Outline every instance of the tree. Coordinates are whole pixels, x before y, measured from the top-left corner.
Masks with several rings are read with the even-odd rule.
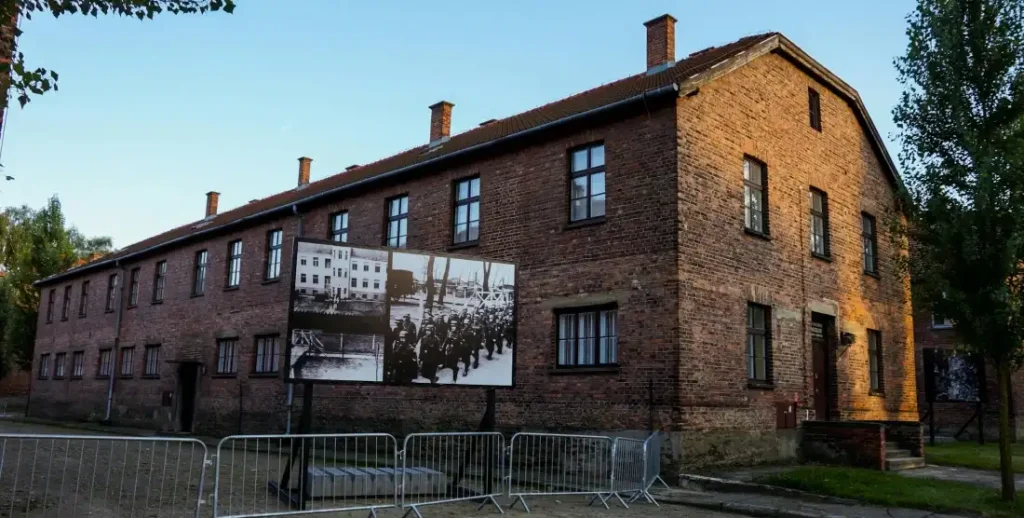
[[[904,236],[912,243],[914,294],[917,304],[935,309],[955,321],[955,333],[959,348],[985,358],[996,370],[999,388],[999,443],[1003,499],[1015,499],[1010,449],[1009,412],[1009,377],[1024,361],[1024,143],[1024,7],[1019,0],[919,0],[916,10],[908,18],[909,45],[905,55],[895,61],[904,92],[894,114],[903,147],[901,157],[914,205]]]
[[[0,37],[2,56],[10,56],[10,60],[0,63],[0,77],[7,77],[22,108],[30,101],[30,95],[40,95],[50,90],[58,90],[58,72],[41,67],[31,68],[26,64],[23,53],[15,51],[14,44],[22,32],[16,25],[19,18],[31,19],[33,15],[41,13],[50,14],[57,18],[61,16],[78,14],[95,17],[110,14],[136,18],[140,20],[149,19],[160,13],[183,14],[203,14],[216,11],[232,13],[235,7],[235,0],[0,0],[0,20],[12,22],[7,32]],[[4,108],[7,102],[6,96],[0,96]]]
[[[86,238],[76,228],[67,226],[58,197],[54,196],[38,211],[25,206],[9,208],[0,213],[0,269],[4,273],[0,280],[0,371],[0,377],[12,370],[25,367],[31,363],[40,298],[39,290],[32,284],[38,280],[66,270],[85,261],[113,251],[110,237]]]
[[[447,258],[444,258],[445,264],[442,280],[438,303],[442,307],[444,303],[444,298],[447,291],[448,282],[449,278],[450,270],[451,259]]]

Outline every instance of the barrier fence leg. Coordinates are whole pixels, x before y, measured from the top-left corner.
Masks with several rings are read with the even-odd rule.
[[[411,505],[402,518],[409,518],[410,515],[414,515],[418,518],[423,518],[416,505]]]
[[[521,502],[525,512],[530,513],[531,511],[522,495],[517,495],[515,499],[513,500],[509,506],[510,510],[514,508],[516,504]]]
[[[504,511],[492,495],[488,495],[481,503],[476,510],[478,511],[482,510],[488,503],[492,504],[496,507],[500,514],[504,514]]]

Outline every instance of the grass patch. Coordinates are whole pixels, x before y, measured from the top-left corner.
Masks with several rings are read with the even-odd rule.
[[[817,494],[847,498],[882,506],[924,509],[936,512],[968,511],[990,516],[1024,516],[1024,498],[1014,504],[1001,501],[998,490],[954,482],[904,477],[897,474],[864,469],[821,466],[804,466],[790,471],[766,475],[755,479],[758,483],[795,489]]]
[[[999,471],[1000,467],[999,451],[997,442],[989,442],[983,446],[973,442],[950,442],[925,447],[925,457],[928,463],[939,465]],[[1014,473],[1024,474],[1024,444],[1011,444]]]

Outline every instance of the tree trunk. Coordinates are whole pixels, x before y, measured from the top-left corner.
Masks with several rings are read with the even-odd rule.
[[[491,269],[492,263],[488,262],[484,262],[483,266],[484,270],[483,283],[482,288],[484,292],[489,292],[489,280]]]
[[[425,310],[429,312],[432,308],[434,292],[433,272],[435,256],[430,254],[427,265],[426,280],[426,288],[425,292],[426,296],[426,300],[424,304]]]
[[[449,276],[451,260],[445,257],[445,267],[438,302],[439,306],[443,306],[444,301],[444,297],[446,293]]]
[[[1010,423],[1009,414],[1010,392],[1010,368],[1003,361],[996,365],[1000,398],[999,405],[999,443],[1002,498],[1008,501],[1015,501],[1015,487],[1010,438]]]

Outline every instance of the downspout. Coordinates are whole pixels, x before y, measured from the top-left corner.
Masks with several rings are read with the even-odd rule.
[[[114,267],[121,268],[117,275],[118,289],[116,299],[117,311],[115,319],[115,333],[111,359],[110,372],[108,382],[108,390],[104,422],[106,424],[110,424],[114,391],[119,355],[119,349],[123,309],[122,299],[124,288],[123,277],[124,279],[124,269],[119,259],[117,260]]]
[[[291,434],[291,417],[294,398],[294,383],[288,383],[286,405],[287,409],[286,418],[286,434]],[[291,206],[293,215],[297,218],[297,230],[296,235],[301,237],[303,228],[303,219],[299,216],[298,205],[294,204]],[[290,336],[286,336],[286,340],[290,342]],[[289,350],[287,343],[285,346],[285,351]],[[290,358],[285,358],[287,364],[290,360]],[[286,365],[286,368],[290,368],[290,365]],[[291,297],[290,292],[288,297]]]

